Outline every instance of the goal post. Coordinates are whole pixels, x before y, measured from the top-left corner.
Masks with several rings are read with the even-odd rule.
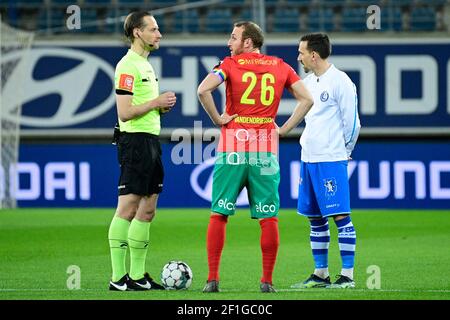
[[[25,72],[28,72],[27,55],[29,54],[31,45],[34,37],[33,33],[13,28],[2,22],[0,16],[0,91],[0,160],[0,208],[16,208],[17,173],[16,171],[18,158],[20,135],[20,121],[22,100],[25,90],[23,80]]]

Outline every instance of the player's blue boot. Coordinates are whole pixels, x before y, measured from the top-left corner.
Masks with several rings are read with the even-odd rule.
[[[327,286],[326,288],[330,288],[331,289],[336,288],[340,289],[351,288],[355,288],[355,282],[347,276],[339,275],[334,283]]]
[[[311,274],[311,275],[308,279],[303,282],[298,283],[291,285],[291,288],[299,289],[320,288],[324,288],[331,284],[330,278],[328,277],[324,279],[314,274]]]

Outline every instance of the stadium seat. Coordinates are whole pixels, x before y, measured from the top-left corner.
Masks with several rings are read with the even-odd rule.
[[[50,4],[53,5],[66,5],[66,6],[74,4],[74,5],[78,5],[79,4],[77,0],[50,0]]]
[[[113,8],[111,8],[107,11],[106,16],[107,18],[111,18],[111,23],[105,24],[103,28],[104,31],[108,33],[114,33],[123,34],[123,21],[120,21],[120,19],[117,19],[118,17],[125,16],[129,13],[129,9],[123,8],[119,9]]]
[[[173,32],[183,32],[194,33],[199,31],[199,15],[197,11],[195,10],[184,10],[182,11],[177,11],[174,17],[173,30]]]
[[[342,31],[346,32],[350,32],[367,31],[366,19],[367,19],[366,13],[366,9],[361,7],[355,8],[351,8],[345,7],[342,12]]]
[[[224,4],[238,4],[242,5],[245,4],[246,0],[228,0],[223,3]]]
[[[402,12],[400,8],[401,7],[389,7],[382,10],[381,11],[381,30],[379,31],[401,31],[403,23],[402,22]]]
[[[84,0],[84,4],[87,5],[102,6],[107,7],[111,5],[112,5],[114,0]]]
[[[24,7],[40,5],[44,5],[44,1],[46,0],[20,0],[16,1],[12,0],[0,0],[0,5],[7,5],[16,4],[17,7]]]
[[[243,9],[240,13],[235,16],[235,21],[249,21],[253,20],[252,10],[247,8],[245,9]]]
[[[213,9],[209,10],[205,18],[205,31],[213,33],[230,33],[232,29],[232,21],[233,23],[231,11],[230,9]]]
[[[118,4],[119,8],[120,6],[121,8],[126,7],[130,9],[136,9],[149,10],[148,1],[144,0],[116,0]],[[112,0],[110,1],[115,1],[113,0]]]
[[[334,14],[331,8],[322,9],[322,8],[316,9],[318,8],[311,8],[308,13],[308,27],[309,31],[315,32],[320,31],[330,31],[334,30],[334,20],[333,22]]]
[[[292,4],[300,6],[307,6],[311,4],[314,0],[285,0],[286,3],[290,5]]]
[[[145,3],[145,1],[133,0],[117,0],[117,3],[120,5],[134,5],[132,6],[139,4],[140,2],[140,5],[144,5]]]
[[[414,1],[408,0],[394,0],[396,1],[391,1],[390,4],[395,4],[397,6],[409,6],[414,5]],[[381,5],[380,6],[381,8]]]
[[[346,4],[349,5],[363,5],[367,7],[367,6],[372,5],[380,5],[380,1],[368,0],[349,0],[350,2]]]
[[[273,30],[275,32],[298,32],[300,28],[299,25],[299,13],[297,9],[291,8],[290,9],[286,8],[277,9],[274,14],[273,19],[274,17]]]
[[[164,7],[168,7],[173,6],[178,4],[180,3],[176,0],[149,0],[148,4],[152,6]]]
[[[318,0],[314,3],[317,3],[322,6],[325,7],[329,7],[338,5],[340,6],[346,3],[347,0]]]
[[[84,0],[84,4],[87,5],[111,5],[113,1],[114,0]]]
[[[436,5],[443,5],[449,2],[447,1],[449,0],[416,0],[416,3],[419,4]]]
[[[38,18],[38,22],[37,26],[39,30],[47,30],[47,29],[63,27],[66,25],[65,16],[65,11],[60,9],[53,9],[47,10],[46,8],[42,8],[39,13]]]
[[[99,20],[100,18],[96,9],[88,9],[84,8],[81,12],[81,19],[82,19],[80,32],[87,33],[95,33],[100,31],[102,26],[103,25],[97,24],[95,24],[83,27],[83,23],[93,23],[97,21],[98,24],[100,22],[96,20]]]
[[[264,2],[266,6],[266,10],[268,8],[275,8],[279,6],[281,2],[281,0],[265,0]]]
[[[410,31],[431,31],[435,30],[436,24],[436,14],[434,8],[430,7],[416,7],[412,9],[410,16]]]

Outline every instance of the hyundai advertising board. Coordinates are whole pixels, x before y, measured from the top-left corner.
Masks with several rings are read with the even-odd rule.
[[[368,41],[335,40],[331,62],[348,73],[358,88],[360,117],[363,128],[362,133],[390,134],[405,131],[422,134],[430,132],[450,135],[450,40],[411,40],[387,39]],[[20,82],[23,87],[22,134],[30,136],[57,131],[60,135],[86,135],[105,134],[114,126],[116,116],[113,78],[115,65],[128,49],[119,42],[75,42],[55,43],[36,42],[27,59],[29,67]],[[195,121],[203,121],[203,127],[213,126],[198,101],[196,94],[198,84],[219,61],[229,54],[225,35],[222,41],[163,41],[160,49],[151,55],[150,59],[160,80],[160,91],[174,90],[178,97],[176,108],[164,117],[163,124],[165,134],[175,128],[192,128]],[[287,41],[267,41],[266,53],[281,57],[304,76],[297,60],[298,50],[297,40]],[[283,122],[292,112],[296,101],[286,92],[280,105],[278,121]],[[14,99],[4,99],[5,117],[12,113]],[[224,86],[214,94],[217,104],[224,106]],[[3,64],[18,57],[6,54],[2,58]],[[6,82],[3,93],[17,91],[8,89]]]

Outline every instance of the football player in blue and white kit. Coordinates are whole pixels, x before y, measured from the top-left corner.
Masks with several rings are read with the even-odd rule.
[[[292,285],[293,288],[313,288],[317,287],[338,288],[353,288],[355,284],[353,277],[356,235],[350,215],[351,211],[347,167],[360,131],[360,123],[358,113],[356,87],[346,73],[339,70],[327,60],[331,53],[331,45],[327,35],[320,33],[304,35],[300,40],[298,60],[302,63],[306,72],[313,71],[303,80],[314,99],[314,106],[305,118],[306,125],[300,140],[301,148],[301,160],[298,205],[298,213],[309,218],[311,227],[310,239],[315,268],[313,274],[305,281]],[[342,265],[341,273],[335,282],[331,284],[328,268],[328,251],[330,240],[328,217],[333,217],[338,230],[338,239]]]

